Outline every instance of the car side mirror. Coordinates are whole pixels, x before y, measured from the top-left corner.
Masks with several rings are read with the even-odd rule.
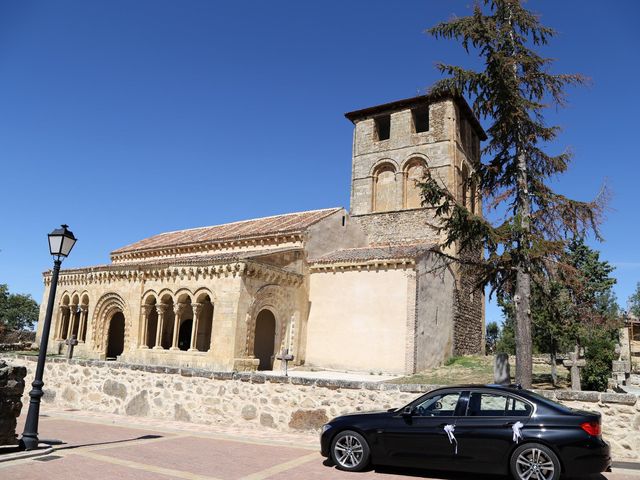
[[[413,408],[414,407],[408,406],[404,408],[402,414],[404,416],[412,416],[414,411]]]

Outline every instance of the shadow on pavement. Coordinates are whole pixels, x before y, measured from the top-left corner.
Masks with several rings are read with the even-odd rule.
[[[75,445],[71,445],[54,449],[57,451],[70,449],[74,449],[84,447],[115,444],[130,442],[140,440],[144,440],[162,438],[164,437],[161,435],[152,435],[145,435],[134,438],[119,440],[104,442],[91,443]]]

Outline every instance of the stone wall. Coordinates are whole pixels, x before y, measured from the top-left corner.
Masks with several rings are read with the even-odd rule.
[[[22,408],[22,404],[21,400],[24,390],[25,384],[24,380],[28,370],[23,366],[8,365],[5,361],[0,360],[0,445],[13,445],[17,444],[16,428],[16,420],[19,416]]]
[[[130,365],[120,363],[84,360],[67,360],[57,358],[48,360],[44,377],[45,384],[43,402],[59,408],[70,408],[135,416],[143,416],[205,424],[232,424],[252,428],[266,428],[280,431],[317,429],[332,417],[349,412],[385,409],[404,405],[421,393],[436,387],[427,385],[403,385],[368,382],[334,381],[279,377],[253,373],[225,373],[173,367]],[[640,400],[636,395],[589,392],[558,391],[554,392],[540,392],[571,407],[600,412],[603,418],[603,436],[610,443],[615,460],[640,461]],[[16,356],[11,359],[14,364],[25,365],[31,375],[35,368],[35,357]]]
[[[355,215],[351,217],[352,222],[358,224],[366,234],[369,244],[378,244],[397,243],[418,241],[435,244],[439,242],[438,234],[432,226],[435,221],[432,209],[415,209],[409,210],[360,215]]]

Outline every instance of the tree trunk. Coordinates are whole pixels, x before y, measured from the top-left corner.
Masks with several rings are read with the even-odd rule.
[[[532,388],[532,344],[530,298],[531,290],[531,280],[529,260],[529,247],[530,221],[531,207],[528,189],[528,175],[526,157],[524,152],[520,151],[517,155],[518,166],[517,177],[517,213],[520,217],[520,233],[517,247],[518,253],[518,263],[516,277],[515,297],[516,313],[516,382],[524,388]]]
[[[557,385],[557,355],[555,342],[552,342],[550,356],[551,368],[551,372],[552,384],[555,388]]]
[[[516,308],[516,336],[515,340],[516,348],[516,383],[520,384],[523,388],[531,389],[532,383],[532,344],[530,310],[530,289],[531,285],[530,274],[522,267],[517,269],[515,302]]]

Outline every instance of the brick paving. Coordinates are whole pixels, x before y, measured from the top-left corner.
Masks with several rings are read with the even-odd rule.
[[[370,480],[375,479],[386,480],[417,477],[468,480],[482,478],[477,475],[457,475],[400,469],[378,469],[356,474],[338,471],[318,454],[318,439],[316,434],[280,433],[265,429],[250,430],[231,426],[202,426],[187,423],[86,412],[43,409],[39,432],[41,439],[59,439],[66,443],[55,446],[53,453],[40,457],[9,461],[0,463],[0,479],[23,480],[67,480],[87,478],[93,480],[131,479],[140,480],[154,479],[219,480],[328,480],[335,479]],[[614,470],[614,472],[591,478],[603,480],[640,480],[640,471]],[[20,432],[24,414],[19,423]]]

